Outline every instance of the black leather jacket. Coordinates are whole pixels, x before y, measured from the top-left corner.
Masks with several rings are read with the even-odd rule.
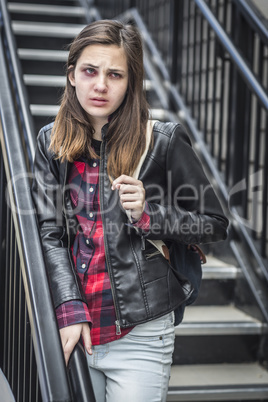
[[[167,261],[161,254],[150,256],[155,249],[146,239],[160,239],[168,242],[174,239],[189,244],[194,243],[198,244],[214,242],[225,239],[228,222],[216,197],[191,146],[189,138],[180,124],[157,122],[154,126],[154,147],[148,153],[140,172],[139,178],[143,183],[150,213],[150,230],[145,233],[133,229],[120,205],[117,191],[112,191],[110,182],[106,172],[107,156],[105,133],[107,126],[103,127],[103,139],[101,151],[99,193],[104,234],[105,253],[109,272],[117,319],[122,327],[132,326],[161,316],[173,310],[181,303],[177,280]],[[49,148],[52,125],[48,125],[41,130],[38,136],[32,192],[37,212],[45,258],[55,307],[67,301],[75,299],[85,301],[81,285],[75,271],[70,251],[78,227],[78,223],[74,214],[66,181],[71,163],[57,161]]]

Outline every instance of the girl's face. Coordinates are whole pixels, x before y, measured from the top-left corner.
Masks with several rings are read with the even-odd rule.
[[[77,98],[83,109],[87,112],[91,119],[93,126],[107,123],[108,117],[120,106],[124,99],[128,86],[128,73],[127,60],[124,49],[115,45],[88,45],[82,52],[76,64],[74,71],[70,72],[68,76],[70,83],[75,89]]]

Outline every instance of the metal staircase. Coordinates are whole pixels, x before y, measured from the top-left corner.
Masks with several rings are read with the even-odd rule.
[[[203,280],[199,298],[195,304],[187,308],[183,323],[176,328],[176,337],[174,359],[167,401],[247,401],[268,400],[268,373],[266,369],[268,352],[268,333],[267,318],[264,314],[245,276],[245,271],[238,263],[233,251],[236,243],[232,240],[229,244],[207,247],[208,261],[203,270]],[[17,45],[17,49],[22,68],[24,83],[27,91],[36,134],[41,127],[53,120],[57,112],[62,90],[65,84],[64,67],[67,57],[67,46],[75,35],[89,22],[100,18],[97,9],[84,7],[85,3],[71,0],[54,0],[31,1],[8,1],[8,8]],[[171,108],[167,85],[159,75],[153,60],[154,49],[150,37],[134,9],[125,16],[140,24],[145,42],[145,52],[146,86],[153,119],[177,121],[184,115],[183,110],[179,115]],[[245,301],[246,309],[241,309],[241,300]],[[196,150],[200,151],[197,143]]]

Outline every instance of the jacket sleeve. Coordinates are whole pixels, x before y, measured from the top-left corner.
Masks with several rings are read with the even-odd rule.
[[[174,240],[187,244],[198,244],[209,243],[224,240],[227,236],[228,221],[224,214],[219,201],[203,170],[202,166],[193,149],[190,140],[183,127],[179,124],[174,126],[168,143],[166,155],[166,194],[164,204],[152,203],[148,202],[150,218],[150,230],[144,233],[144,237],[149,239]]]
[[[37,145],[34,166],[34,176],[32,186],[32,195],[36,211],[37,218],[39,225],[40,233],[48,276],[54,304],[56,309],[62,303],[72,300],[80,300],[85,302],[85,298],[79,280],[75,271],[74,266],[68,245],[68,238],[66,228],[66,223],[63,211],[63,196],[59,178],[59,162],[54,159],[52,153],[48,151],[50,140],[47,136],[46,130],[42,128],[37,139]]]

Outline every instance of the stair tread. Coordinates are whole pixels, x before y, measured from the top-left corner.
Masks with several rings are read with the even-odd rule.
[[[28,21],[13,21],[12,26],[14,33],[18,35],[27,35],[25,36],[32,35],[50,37],[70,38],[74,37],[86,26],[83,24],[57,23],[43,22],[37,22],[39,23]]]
[[[30,110],[33,116],[40,116],[49,117],[56,116],[59,110],[59,105],[49,105],[35,104],[31,104],[30,106]],[[168,111],[161,109],[157,109],[151,108],[150,110],[152,119],[157,120],[169,120],[170,114]]]
[[[246,386],[250,384],[261,385],[266,385],[268,391],[268,372],[261,366],[257,363],[244,363],[242,364],[216,364],[194,365],[175,365],[171,367],[170,387],[192,387],[221,386],[244,385]]]
[[[215,257],[211,255],[207,255],[206,257],[207,259],[207,263],[202,266],[203,278],[204,279],[236,279],[239,274],[241,273],[241,269],[231,264],[226,263],[220,259]]]
[[[175,328],[175,332],[176,336],[186,336],[217,335],[221,336],[226,335],[259,335],[267,332],[268,330],[267,325],[248,315],[231,305],[226,306],[188,306],[185,311],[184,318],[181,324]]]
[[[23,77],[24,81],[26,85],[37,86],[46,86],[44,87],[50,86],[54,87],[52,86],[62,87],[66,85],[66,77],[63,75],[52,75],[32,74],[24,74]]]
[[[53,62],[53,61],[57,61],[66,62],[68,57],[69,52],[68,51],[60,50],[38,49],[34,49],[20,48],[18,50],[18,54],[21,59],[26,60],[45,60],[45,61],[49,60]]]
[[[188,322],[194,323],[199,322],[197,323],[204,322],[202,323],[211,322],[215,323],[220,322],[226,322],[224,323],[233,322],[238,322],[240,323],[247,322],[258,324],[260,324],[260,322],[251,316],[250,316],[232,305],[227,305],[225,306],[189,306],[185,311],[184,319],[184,323]]]
[[[206,255],[207,262],[204,265],[204,267],[209,266],[217,267],[228,268],[233,268],[237,269],[238,268],[231,264],[229,264],[227,263],[218,258],[217,258],[212,255],[208,254],[209,255]]]
[[[11,12],[37,14],[47,15],[70,16],[85,16],[85,11],[82,7],[70,6],[62,6],[41,4],[27,3],[8,3],[8,10]]]
[[[56,86],[60,87],[65,86],[66,82],[66,77],[63,75],[58,75],[38,74],[24,74],[23,77],[24,81],[26,85],[39,86]],[[151,90],[153,86],[153,83],[149,80],[145,80],[145,85],[147,90]],[[49,55],[49,52],[44,54]],[[43,57],[45,56],[44,55],[40,53]],[[164,112],[167,112],[162,109],[164,114]]]

